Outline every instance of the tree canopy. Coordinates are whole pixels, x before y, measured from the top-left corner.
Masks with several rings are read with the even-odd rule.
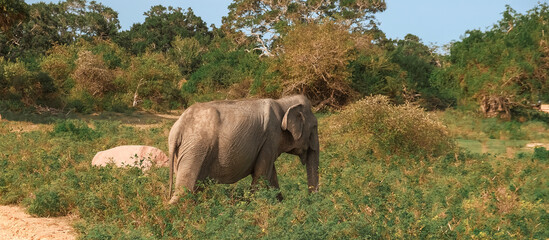
[[[29,15],[29,11],[28,6],[24,1],[20,0],[0,0],[0,30],[5,33],[10,33],[11,28],[27,19]]]
[[[462,40],[452,44],[446,66],[437,70],[435,75],[431,80],[442,90],[449,91],[462,102],[473,101],[480,105],[482,111],[489,115],[502,115],[510,117],[513,108],[527,107],[539,101],[549,101],[549,88],[547,76],[549,67],[549,48],[547,43],[549,39],[545,32],[549,31],[549,27],[546,23],[549,19],[549,5],[542,4],[524,14],[518,14],[508,6],[503,14],[503,18],[489,30],[484,32],[476,30],[467,31],[465,36]]]
[[[291,27],[297,24],[303,24],[320,23],[323,21],[335,21],[357,29],[364,29],[373,23],[374,13],[383,11],[387,8],[384,0],[337,0],[333,1],[325,0],[287,0],[277,1],[255,0],[235,0],[229,7],[229,12],[228,16],[223,18],[223,23],[233,29],[240,30],[247,34],[252,36],[257,40],[258,48],[268,55],[272,55],[271,50],[277,46],[272,46],[278,38],[291,30]]]
[[[0,11],[0,100],[18,101],[27,106],[42,105],[85,112],[108,110],[124,111],[138,108],[164,110],[207,100],[248,97],[276,97],[296,93],[306,94],[317,108],[339,108],[363,96],[382,94],[387,96],[395,103],[413,103],[429,109],[463,106],[480,109],[489,116],[511,116],[521,114],[539,101],[549,101],[548,73],[549,65],[548,29],[549,7],[544,3],[522,15],[507,7],[501,19],[488,31],[469,30],[461,40],[451,43],[447,54],[439,54],[436,47],[424,45],[419,36],[409,34],[403,39],[388,39],[378,27],[373,14],[386,10],[385,0],[288,0],[276,1],[254,0],[233,0],[221,27],[209,26],[191,10],[158,5],[145,12],[145,22],[134,24],[129,30],[121,31],[117,11],[94,1],[70,0],[54,3],[37,3],[29,5],[17,0],[0,0],[2,4]]]
[[[148,11],[144,13],[146,17],[144,22],[134,24],[129,31],[123,31],[117,39],[117,43],[130,50],[134,54],[139,54],[143,53],[148,49],[153,50],[159,50],[165,52],[172,48],[172,42],[178,37],[184,38],[193,37],[203,43],[208,42],[210,37],[209,31],[205,23],[200,17],[196,16],[190,7],[186,12],[180,8],[166,7],[159,5],[155,5]]]
[[[85,0],[67,0],[69,1],[56,3],[48,3],[40,2],[29,6],[29,17],[27,21],[14,27],[11,32],[13,37],[9,38],[4,34],[0,34],[0,54],[10,59],[23,58],[42,55],[55,44],[69,44],[74,42],[80,38],[88,38],[99,37],[105,39],[111,38],[118,33],[120,26],[118,18],[118,13],[110,8],[94,1],[88,2]]]

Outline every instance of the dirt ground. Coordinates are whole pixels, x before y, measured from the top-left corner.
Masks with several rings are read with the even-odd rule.
[[[36,218],[29,215],[19,206],[0,206],[0,240],[39,240],[69,240],[76,239],[76,234],[70,224],[73,222],[75,217],[71,216],[52,218]]]

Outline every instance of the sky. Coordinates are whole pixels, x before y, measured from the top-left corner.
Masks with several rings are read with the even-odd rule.
[[[427,45],[443,46],[451,42],[460,40],[467,30],[486,30],[502,18],[502,13],[505,9],[505,5],[509,5],[519,13],[525,13],[540,3],[549,1],[528,0],[397,0],[386,0],[387,10],[375,15],[379,23],[379,28],[391,39],[402,39],[409,33],[416,35]],[[212,23],[220,27],[222,17],[228,14],[227,6],[233,1],[226,0],[96,0],[118,12],[122,30],[127,30],[135,23],[143,22],[146,17],[142,14],[149,10],[151,6],[158,5],[180,7],[184,9],[192,8],[195,14],[203,19],[209,27]],[[24,0],[30,5],[41,0]],[[59,2],[57,1],[45,1],[49,2]]]

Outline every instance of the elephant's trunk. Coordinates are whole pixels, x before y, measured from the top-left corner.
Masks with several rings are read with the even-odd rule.
[[[306,166],[307,172],[308,188],[309,192],[317,192],[319,187],[318,188],[319,182],[318,168],[319,166],[319,152],[320,151],[316,150],[309,149],[307,153],[307,157]]]

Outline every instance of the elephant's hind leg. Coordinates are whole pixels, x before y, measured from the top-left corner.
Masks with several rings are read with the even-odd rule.
[[[178,167],[176,172],[175,187],[175,192],[174,196],[170,199],[169,203],[172,204],[176,203],[179,199],[186,188],[189,191],[194,192],[197,179],[207,154],[205,151],[189,151],[191,153],[179,155],[183,156]]]

